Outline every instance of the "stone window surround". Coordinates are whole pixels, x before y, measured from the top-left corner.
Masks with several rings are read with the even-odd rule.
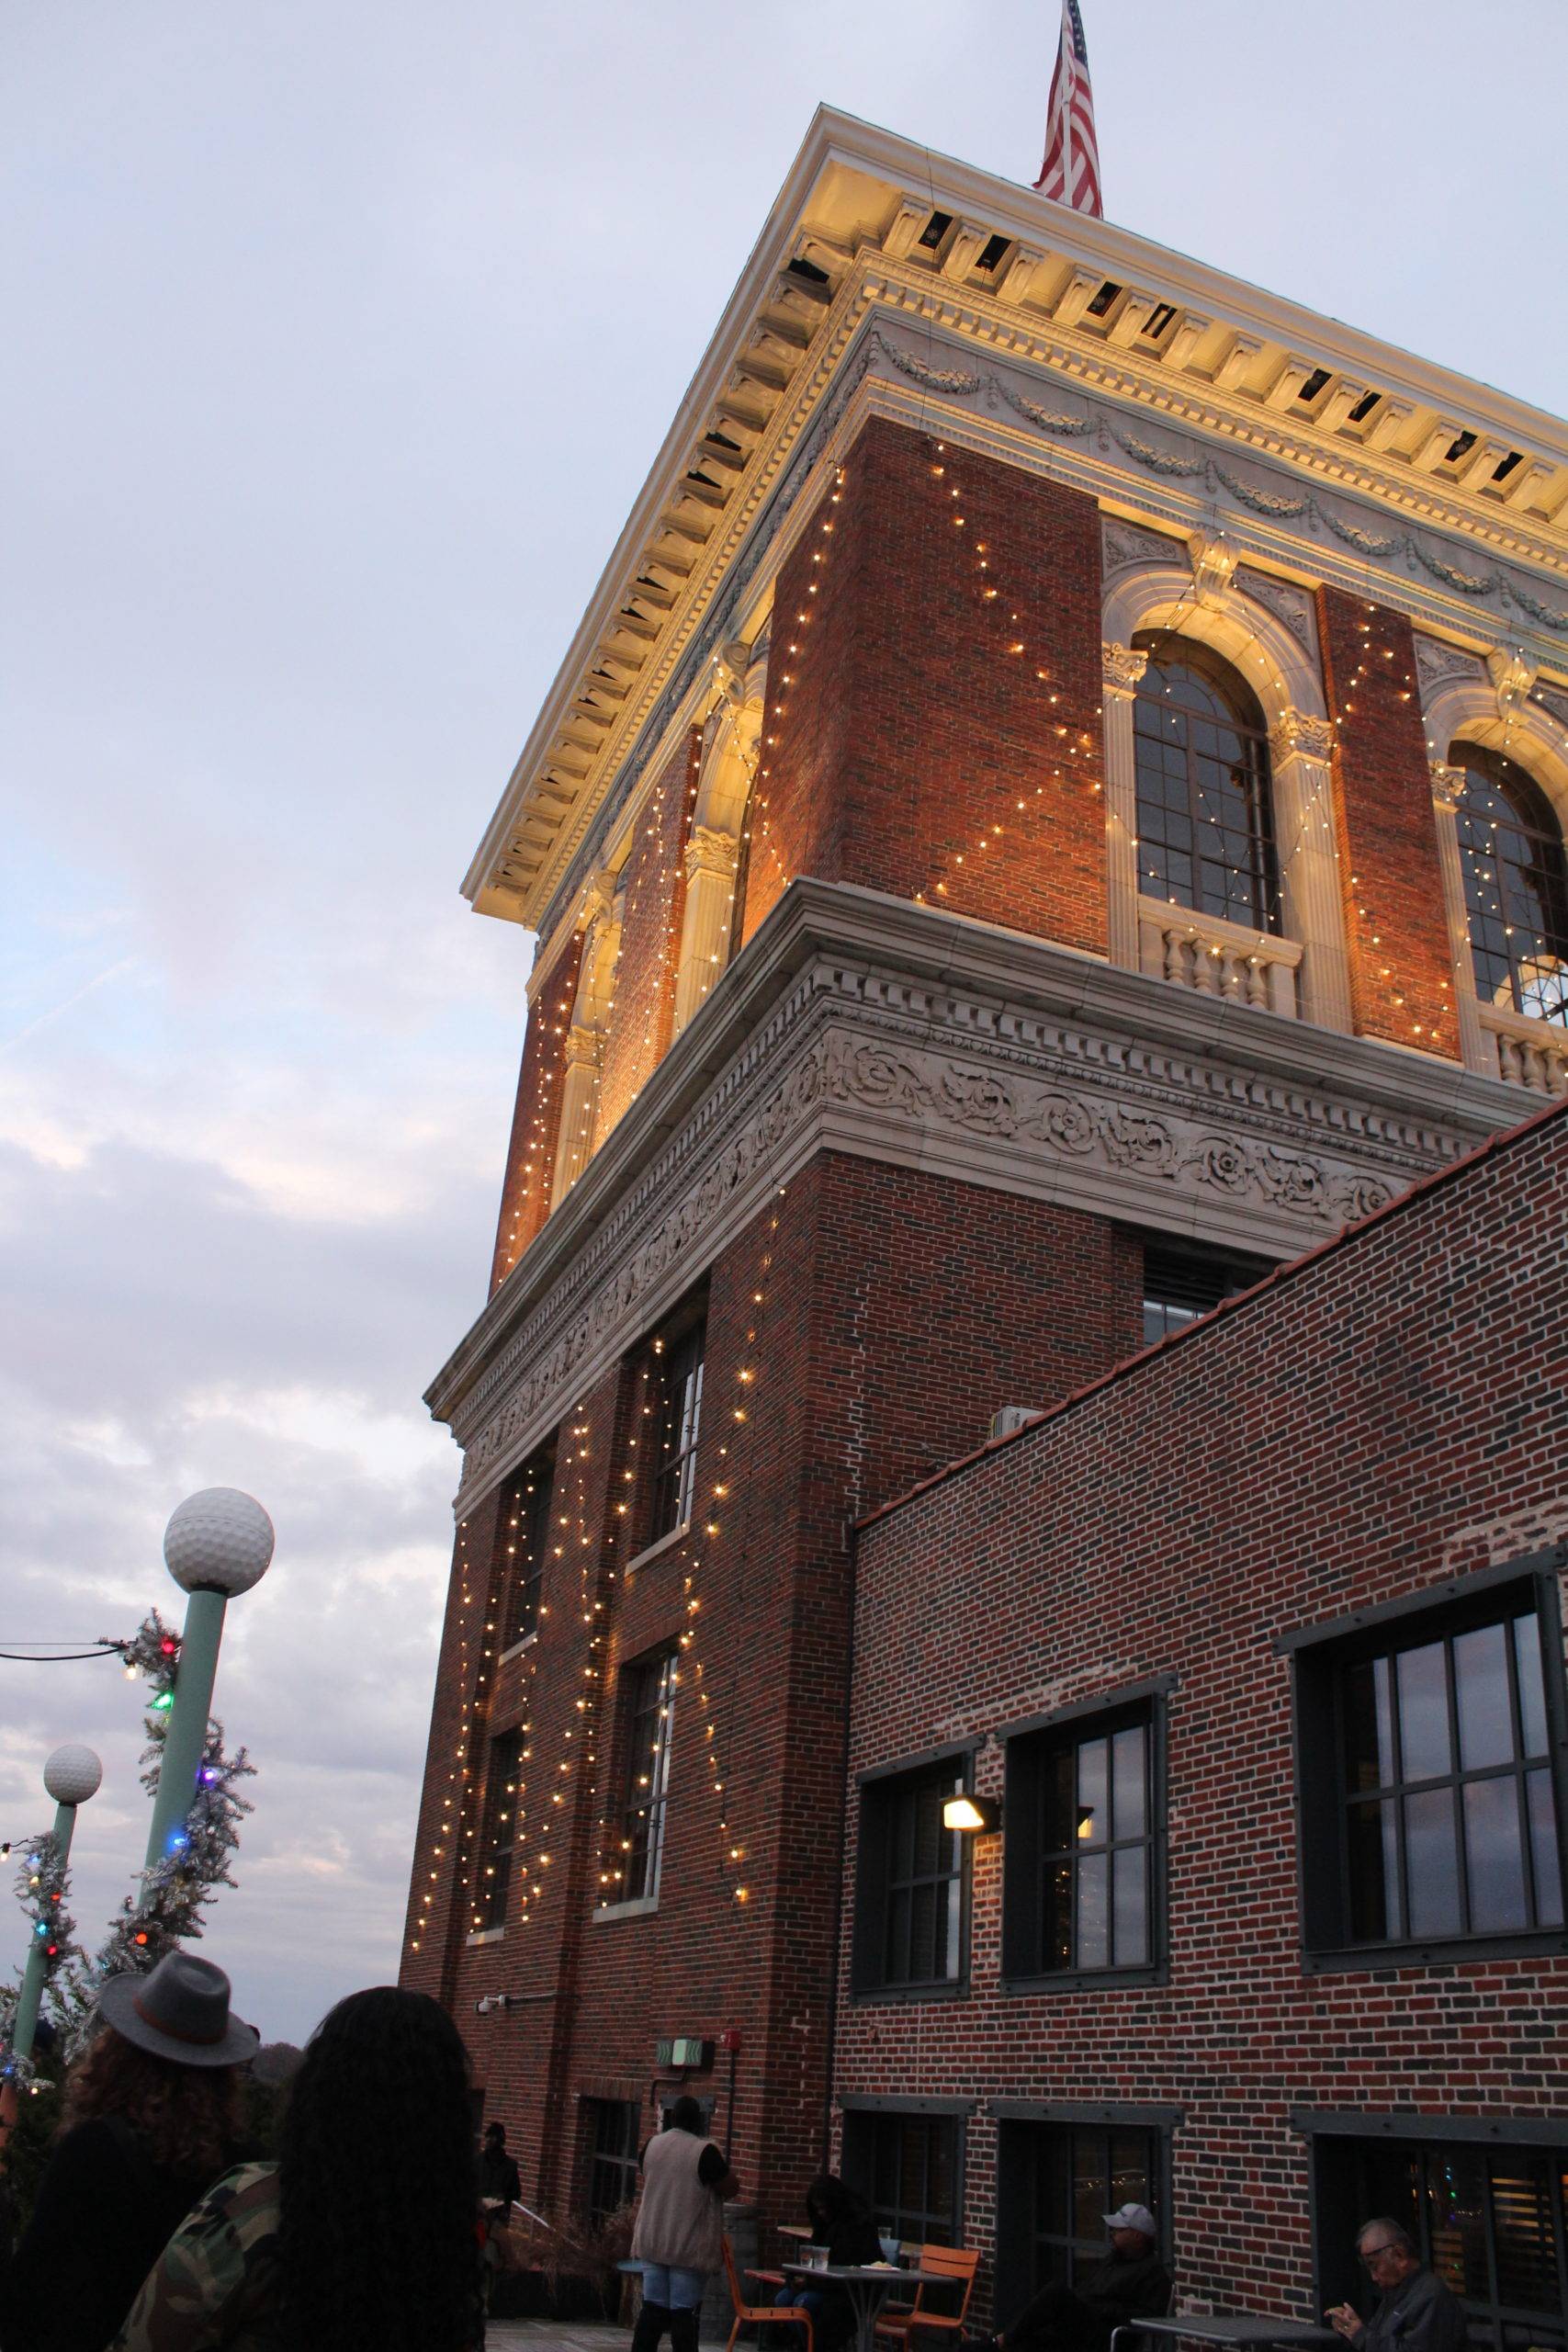
[[[1435,681],[1423,676],[1423,709],[1431,760],[1433,803],[1452,963],[1461,1057],[1466,1068],[1489,1078],[1503,1078],[1551,1093],[1568,1093],[1568,1035],[1552,1023],[1483,1003],[1476,991],[1456,815],[1463,771],[1449,760],[1454,743],[1468,741],[1503,754],[1526,770],[1545,794],[1568,841],[1568,729],[1532,697],[1538,674],[1521,656],[1498,646],[1483,660],[1444,648],[1450,667]]]
[[[1155,552],[1150,534],[1148,558],[1111,571],[1103,606],[1103,710],[1106,775],[1110,961],[1127,969],[1149,968],[1144,935],[1160,910],[1140,901],[1137,874],[1137,810],[1134,706],[1147,658],[1132,645],[1136,632],[1161,629],[1204,643],[1235,668],[1258,699],[1268,724],[1284,934],[1280,940],[1192,911],[1189,925],[1196,945],[1238,973],[1249,960],[1260,967],[1250,1000],[1342,1034],[1353,1030],[1332,799],[1332,732],[1318,664],[1279,616],[1235,583],[1240,550],[1222,534],[1194,532],[1186,543],[1170,538],[1168,558]]]

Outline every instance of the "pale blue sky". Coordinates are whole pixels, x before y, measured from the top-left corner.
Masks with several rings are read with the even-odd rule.
[[[274,1574],[233,1611],[219,1707],[262,1767],[238,1875],[209,1940],[265,2032],[300,2034],[335,1995],[395,1970],[457,1463],[419,1394],[482,1299],[531,943],[464,908],[457,885],[622,521],[819,98],[1023,182],[1036,170],[1057,17],[1048,1],[815,0],[761,17],[714,5],[563,10],[491,0],[22,1],[0,33],[0,205],[5,231],[3,923],[0,933],[0,1209],[4,1236],[0,1637],[124,1631],[175,1594],[159,1564],[162,1522],[189,1487],[225,1481],[257,1492],[280,1529]],[[1560,297],[1568,8],[1534,0],[1487,15],[1456,0],[1084,0],[1110,218],[1552,409],[1562,409],[1568,316]],[[79,1830],[78,1911],[96,1930],[141,1852],[135,1697],[110,1667],[0,1668],[0,1837],[42,1826],[41,1757],[61,1737],[92,1738],[109,1775]],[[0,1888],[0,1962],[21,1951],[22,1921]]]

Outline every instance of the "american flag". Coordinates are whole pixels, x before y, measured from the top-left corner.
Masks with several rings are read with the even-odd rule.
[[[1035,188],[1051,198],[1096,216],[1103,216],[1092,96],[1085,38],[1077,0],[1063,0],[1061,39],[1050,96],[1044,159]]]

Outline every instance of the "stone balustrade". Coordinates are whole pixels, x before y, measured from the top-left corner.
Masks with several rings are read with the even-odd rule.
[[[1228,998],[1291,1018],[1299,1018],[1296,976],[1303,953],[1300,943],[1257,932],[1213,916],[1141,896],[1138,900],[1139,959],[1143,971],[1206,995]]]
[[[1478,1008],[1481,1027],[1495,1050],[1496,1073],[1503,1080],[1553,1096],[1568,1095],[1568,1028],[1503,1007],[1481,1003]]]

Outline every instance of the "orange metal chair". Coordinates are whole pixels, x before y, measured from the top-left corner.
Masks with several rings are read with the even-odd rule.
[[[725,2352],[733,2352],[741,2328],[750,2324],[764,2328],[770,2325],[786,2324],[805,2327],[807,2352],[815,2352],[814,2330],[810,2312],[803,2308],[782,2307],[772,2304],[749,2306],[744,2301],[729,2240],[727,2234],[722,2241],[723,2259],[732,2303],[733,2322]]]
[[[928,2303],[928,2286],[923,2282],[917,2286],[915,2302],[908,2308],[886,2312],[875,2324],[875,2335],[895,2346],[908,2346],[916,2330],[958,2339],[962,2335],[980,2257],[976,2251],[929,2244],[919,2247],[913,2266],[950,2282],[959,2290],[958,2309],[953,2312],[932,2310]],[[945,2285],[936,2285],[935,2292],[946,2292]]]

